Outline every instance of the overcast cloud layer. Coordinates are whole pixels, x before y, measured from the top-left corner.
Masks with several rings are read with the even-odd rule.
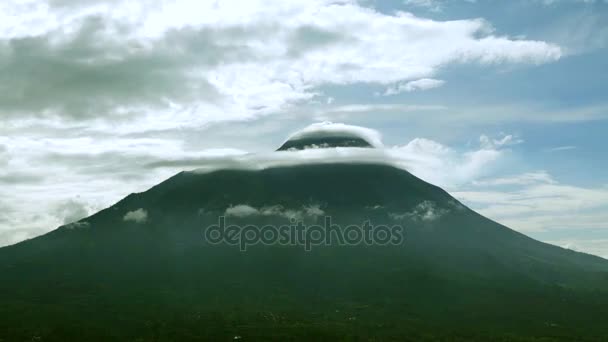
[[[272,153],[288,135],[315,121],[331,120],[373,127],[385,135],[384,147],[374,130],[371,142],[382,149],[360,153],[304,151],[313,161],[321,153],[332,153],[334,158],[391,158],[423,179],[445,187],[484,214],[525,232],[570,228],[601,228],[607,182],[578,184],[581,175],[562,174],[560,155],[597,143],[587,140],[528,142],[528,130],[535,125],[583,124],[606,121],[608,104],[593,90],[602,88],[604,80],[597,72],[579,82],[570,74],[554,81],[565,70],[584,71],[582,66],[567,64],[606,48],[598,37],[607,36],[602,2],[581,2],[570,8],[560,2],[517,1],[522,24],[527,13],[538,9],[560,19],[560,25],[541,27],[531,20],[527,28],[517,29],[502,21],[500,12],[514,10],[495,4],[485,11],[486,2],[311,0],[275,1],[176,1],[12,0],[0,2],[0,245],[14,243],[86,216],[119,200],[130,192],[142,191],[179,171],[229,163],[280,163],[284,158]],[[531,150],[543,151],[554,168],[550,170],[529,161]],[[535,195],[556,197],[549,201],[529,201]],[[461,15],[449,15],[454,6],[462,6]],[[565,218],[574,205],[580,210]],[[579,65],[595,65],[595,58]],[[566,136],[561,130],[550,136]]]
[[[356,1],[332,0],[258,1],[178,1],[142,2],[105,1],[85,3],[78,1],[24,1],[3,3],[0,31],[0,65],[4,68],[0,81],[0,108],[5,116],[55,118],[71,121],[99,120],[106,130],[140,131],[149,129],[199,125],[219,120],[246,119],[283,110],[301,101],[310,100],[317,94],[316,87],[326,84],[376,83],[389,86],[397,82],[412,81],[408,89],[424,89],[429,87],[428,78],[450,63],[527,63],[538,64],[558,60],[561,55],[561,48],[545,41],[517,40],[494,34],[491,25],[482,19],[436,21],[420,18],[404,11],[387,15],[359,5]]]

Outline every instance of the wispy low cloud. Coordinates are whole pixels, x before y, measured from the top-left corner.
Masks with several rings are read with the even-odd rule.
[[[148,164],[148,168],[197,168],[192,172],[205,173],[223,169],[252,170],[261,170],[271,168],[315,164],[344,163],[363,163],[388,165],[406,170],[428,182],[449,188],[464,184],[483,176],[491,167],[510,151],[509,146],[520,143],[520,140],[511,135],[507,135],[501,138],[493,139],[484,135],[480,139],[480,145],[463,152],[458,151],[433,140],[416,138],[406,144],[389,147],[383,145],[378,132],[360,127],[337,124],[321,124],[310,126],[291,135],[291,139],[296,139],[304,134],[309,135],[315,133],[320,137],[327,135],[349,133],[373,142],[379,148],[357,148],[347,147],[310,149],[295,151],[283,151],[222,156],[213,156],[194,158],[169,159]],[[337,129],[326,129],[333,126]]]
[[[538,171],[536,172],[531,172],[513,176],[490,179],[475,180],[471,184],[478,186],[495,186],[518,185],[526,185],[542,183],[551,184],[555,184],[556,182],[551,176],[550,174],[545,171]]]
[[[608,0],[533,0],[533,1],[546,6],[551,6],[561,4],[570,4],[574,3],[583,4],[608,3]]]
[[[91,209],[87,207],[84,203],[73,200],[69,200],[64,202],[57,206],[56,215],[59,218],[63,219],[63,224],[68,224],[73,223],[82,219],[86,217],[91,213]]]
[[[520,144],[524,142],[524,140],[519,138],[516,136],[509,134],[504,134],[500,139],[494,139],[489,137],[485,135],[481,135],[479,139],[480,143],[482,147],[488,149],[492,149],[510,146],[516,145]]]
[[[452,195],[468,204],[484,215],[517,230],[528,232],[538,232],[565,229],[583,229],[598,228],[607,229],[608,215],[608,186],[591,188],[562,184],[556,181],[544,171],[490,180],[476,181],[476,185],[486,188],[453,191]],[[495,188],[499,186],[508,186],[507,189]]]
[[[144,209],[143,208],[139,208],[139,209],[132,211],[127,212],[123,217],[123,221],[129,222],[140,223],[144,223],[148,221],[148,212]]]
[[[429,222],[434,221],[439,219],[443,216],[449,213],[450,210],[446,208],[441,208],[437,206],[435,202],[429,201],[423,201],[414,207],[411,211],[403,213],[390,213],[389,215],[393,220],[400,221],[406,219],[417,221]]]
[[[483,215],[511,228],[531,235],[543,241],[576,250],[601,256],[608,257],[608,244],[600,242],[605,240],[592,240],[583,238],[595,230],[606,232],[602,236],[608,236],[608,185],[592,188],[563,184],[554,179],[547,171],[537,171],[514,175],[476,180],[469,186],[464,186],[449,193]]]
[[[468,182],[483,174],[491,164],[499,160],[505,152],[501,150],[482,149],[461,153],[431,140],[421,139],[416,139],[406,145],[379,149],[346,147],[342,148],[328,148],[310,149],[298,151],[284,151],[265,153],[248,154],[226,157],[171,160],[154,163],[148,167],[166,167],[175,168],[200,166],[191,172],[200,173],[206,173],[223,169],[250,170],[261,170],[271,168],[315,164],[324,164],[343,163],[358,164],[363,163],[388,165],[407,170],[419,177],[432,183],[449,187]]]
[[[417,8],[421,8],[429,10],[433,12],[441,12],[443,9],[443,4],[441,0],[403,0],[404,5],[411,7]]]
[[[569,145],[567,146],[560,146],[546,149],[545,151],[550,152],[568,151],[573,150],[577,148],[576,146]]]
[[[266,216],[283,217],[288,219],[299,220],[306,218],[316,218],[324,215],[325,213],[318,204],[312,204],[293,209],[285,208],[281,205],[272,205],[264,206],[260,208],[256,208],[246,204],[240,204],[227,208],[224,214],[227,217],[237,217],[239,218],[255,216]]]
[[[422,91],[440,87],[447,83],[443,80],[432,79],[426,78],[417,80],[398,84],[392,87],[387,88],[383,95],[386,96],[396,95],[401,93],[406,92]]]

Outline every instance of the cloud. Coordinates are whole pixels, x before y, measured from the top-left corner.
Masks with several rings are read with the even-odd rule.
[[[79,221],[77,222],[73,222],[64,226],[64,229],[72,230],[77,229],[89,228],[91,224],[85,221]]]
[[[560,13],[557,11],[566,10],[568,15],[558,15],[554,16],[554,20],[541,31],[542,36],[559,44],[563,51],[564,55],[573,55],[589,53],[597,50],[606,48],[608,45],[608,25],[606,22],[606,13],[603,9],[608,4],[608,0],[564,0],[540,1],[537,2],[543,2],[550,6],[554,13]]]
[[[240,204],[242,205],[238,205],[227,208],[225,212],[225,215],[229,217],[231,216],[238,217],[243,217],[259,215],[259,210],[255,208],[248,205]]]
[[[430,201],[423,201],[414,207],[411,211],[401,214],[394,213],[390,213],[389,216],[394,220],[399,221],[405,219],[409,219],[414,221],[418,221],[429,222],[434,221],[449,213],[449,209],[443,208],[439,208],[434,202]]]
[[[35,237],[46,232],[42,229],[39,230],[25,229],[22,228],[20,229],[0,230],[0,246],[5,246],[15,244]]]
[[[501,148],[506,144],[491,146],[483,145],[475,149],[463,152],[458,152],[446,146],[434,141],[422,138],[417,138],[402,146],[384,147],[372,149],[366,148],[343,147],[322,149],[310,149],[294,151],[283,151],[247,154],[231,156],[203,158],[194,160],[187,159],[177,160],[171,160],[155,163],[149,167],[199,167],[192,171],[196,173],[205,173],[223,169],[250,170],[261,170],[271,168],[313,164],[344,163],[358,164],[363,163],[388,165],[406,170],[423,179],[434,184],[450,188],[465,183],[482,176],[489,170],[491,165],[499,161],[508,151]]]
[[[45,177],[42,175],[30,172],[16,172],[9,170],[5,170],[2,172],[0,172],[0,184],[5,184],[10,185],[27,183],[28,184],[33,184],[42,183]],[[2,160],[0,160],[0,165],[2,164]],[[7,164],[6,162],[3,164]]]
[[[485,135],[481,135],[479,139],[482,147],[487,149],[491,149],[510,146],[520,144],[524,142],[523,140],[516,137],[512,135],[505,135],[499,139],[492,139]]]
[[[392,15],[381,13],[352,1],[341,0],[251,1],[247,5],[234,1],[178,1],[160,5],[147,2],[137,4],[120,2],[78,3],[68,1],[54,2],[50,7],[44,2],[29,2],[27,6],[11,3],[5,6],[8,24],[0,26],[0,64],[12,72],[1,75],[0,107],[4,115],[22,119],[29,116],[49,118],[59,117],[64,120],[113,121],[112,128],[127,131],[140,131],[154,127],[178,127],[182,125],[202,125],[220,120],[241,120],[278,112],[315,96],[317,87],[328,84],[342,85],[358,83],[385,84],[420,80],[435,73],[443,66],[458,63],[542,63],[557,60],[561,54],[559,47],[545,42],[513,39],[490,34],[487,21],[479,20],[435,21],[400,12]]]
[[[496,178],[492,179],[484,179],[477,181],[473,181],[472,184],[478,186],[493,186],[516,185],[526,185],[542,183],[551,184],[555,184],[556,182],[551,176],[550,174],[545,171],[539,171],[535,172],[531,172],[509,177]]]
[[[233,206],[226,209],[224,215],[228,217],[236,217],[241,218],[253,216],[274,216],[283,217],[292,220],[301,220],[307,217],[316,218],[324,215],[325,213],[318,204],[310,204],[297,209],[287,209],[280,205],[273,205],[257,208],[244,204],[241,204]]]
[[[381,136],[379,132],[365,127],[349,125],[341,123],[323,122],[312,124],[290,135],[286,141],[308,138],[319,138],[336,136],[360,138],[366,141],[374,147],[379,148],[383,147]]]
[[[564,151],[573,150],[577,148],[576,146],[569,145],[567,146],[560,146],[547,149],[545,150],[548,152],[555,152]]]
[[[446,106],[438,105],[416,105],[396,104],[382,103],[366,104],[355,103],[346,105],[321,106],[305,109],[306,114],[310,114],[315,121],[325,121],[352,120],[356,117],[373,116],[380,119],[384,116],[393,116],[398,115],[403,117],[413,114],[417,114],[429,112],[438,112],[447,110]],[[299,111],[294,114],[300,114]]]
[[[444,85],[446,82],[442,80],[424,78],[418,80],[397,84],[396,86],[387,88],[383,95],[386,96],[396,95],[405,92],[422,91],[440,87]]]
[[[450,188],[465,183],[482,176],[490,170],[490,166],[500,160],[508,152],[501,149],[501,146],[482,146],[463,152],[458,152],[451,148],[432,140],[421,138],[415,138],[407,144],[390,149],[386,152],[393,158],[402,162],[398,163],[403,166],[415,175],[427,181],[437,185]]]
[[[450,192],[456,198],[485,216],[518,231],[524,232],[549,243],[601,256],[608,257],[608,250],[605,245],[593,241],[587,237],[591,231],[606,232],[608,217],[608,187],[602,186],[592,188],[563,184],[557,181],[547,171],[536,171],[503,177],[489,178],[473,181],[472,188],[465,186]]]
[[[562,0],[534,0],[534,2],[536,2],[546,6],[551,6],[559,4],[570,4],[574,3],[585,4],[606,3],[608,3],[608,0],[570,0],[566,1]]]
[[[55,215],[63,221],[63,224],[68,224],[73,223],[82,219],[89,216],[89,208],[85,204],[72,200],[70,200],[63,203],[58,206]]]
[[[345,105],[325,106],[318,106],[295,111],[296,114],[300,114],[304,111],[312,115],[315,120],[337,121],[354,120],[362,121],[366,118],[373,117],[369,122],[397,122],[401,125],[410,125],[415,123],[418,127],[427,128],[432,127],[434,131],[448,133],[455,128],[464,129],[463,125],[471,128],[466,130],[469,134],[476,129],[484,129],[490,125],[525,125],[537,123],[547,124],[562,123],[579,123],[593,121],[601,121],[608,118],[608,106],[601,104],[586,104],[578,107],[548,108],[539,103],[516,103],[512,102],[488,105],[476,102],[475,105],[451,106],[440,98],[431,104],[380,103],[376,102],[365,104],[357,103]],[[432,113],[433,122],[428,120]]]
[[[608,187],[590,188],[561,184],[545,173],[535,174],[525,174],[509,178],[498,179],[482,182],[482,184],[491,186],[504,185],[513,185],[517,188],[502,191],[493,189],[469,190],[462,189],[450,192],[455,197],[474,208],[482,214],[514,229],[526,232],[539,232],[560,229],[606,228],[607,217],[605,213],[608,208]]]
[[[406,6],[410,6],[416,8],[422,8],[427,9],[433,12],[441,12],[443,8],[443,6],[442,1],[438,0],[404,0],[403,2]]]
[[[146,210],[142,208],[139,208],[139,209],[132,211],[127,212],[123,217],[123,221],[130,222],[139,223],[137,224],[145,223],[148,219],[148,214]]]

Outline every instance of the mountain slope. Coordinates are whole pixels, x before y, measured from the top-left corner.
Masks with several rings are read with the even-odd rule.
[[[237,335],[252,338],[327,338],[344,337],[418,340],[456,334],[464,339],[523,338],[542,336],[568,340],[574,336],[601,340],[608,332],[601,319],[608,313],[608,261],[536,241],[485,218],[463,206],[444,191],[392,166],[367,164],[328,164],[275,168],[256,171],[223,170],[207,173],[183,172],[145,192],[130,195],[113,206],[75,224],[65,226],[39,238],[0,249],[0,318],[0,338],[26,339],[34,335],[50,340],[86,336],[91,339],[195,340],[209,338],[227,339]],[[218,217],[225,215],[232,224],[290,224],[289,218],[298,217],[309,223],[321,223],[326,215],[342,227],[370,220],[374,224],[405,226],[405,241],[400,245],[315,246],[308,253],[302,246],[254,245],[242,253],[237,246],[207,244],[203,237],[205,227],[218,223]],[[128,212],[146,212],[139,220],[126,220]],[[247,215],[235,214],[240,207],[248,209]]]

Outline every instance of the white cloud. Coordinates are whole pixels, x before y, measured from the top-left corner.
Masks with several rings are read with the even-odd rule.
[[[82,219],[89,216],[89,208],[84,204],[80,202],[71,200],[62,203],[58,206],[56,214],[58,218],[62,220],[64,224],[68,224],[73,223]]]
[[[405,92],[422,91],[440,87],[444,85],[446,82],[442,80],[424,78],[418,80],[406,82],[407,83],[400,83],[392,87],[387,88],[383,95],[385,96],[396,95]]]
[[[499,139],[492,139],[485,135],[481,135],[479,140],[482,147],[489,149],[491,149],[509,146],[515,145],[523,143],[523,140],[516,137],[512,135],[505,135]]]
[[[193,127],[220,120],[241,120],[278,112],[313,97],[317,87],[328,84],[376,83],[385,85],[397,82],[413,81],[412,87],[424,88],[425,77],[436,74],[442,66],[458,63],[542,63],[556,60],[562,55],[558,46],[539,41],[519,40],[493,35],[488,23],[482,20],[437,21],[420,18],[408,13],[384,14],[348,0],[249,1],[245,4],[235,1],[195,1],[180,0],[161,4],[121,2],[90,4],[62,1],[62,6],[49,6],[46,2],[12,3],[5,5],[7,24],[0,26],[0,38],[13,44],[0,44],[0,52],[14,68],[21,90],[9,89],[2,94],[5,113],[17,112],[19,118],[26,116],[75,118],[102,121],[96,124],[110,132],[135,132],[186,125]],[[42,83],[18,64],[26,58],[39,72],[49,74]],[[61,69],[48,63],[48,55],[62,60]],[[65,77],[83,82],[50,84]],[[23,96],[40,93],[34,100],[23,101]],[[134,119],[115,121],[116,117],[130,117]],[[78,51],[80,55],[69,55],[68,51]],[[102,78],[103,82],[86,83]],[[88,90],[87,97],[79,92]]]
[[[450,192],[454,196],[483,215],[508,227],[525,233],[542,234],[542,241],[604,257],[608,256],[608,245],[603,245],[598,241],[586,240],[574,238],[561,238],[557,240],[550,235],[560,231],[580,231],[577,235],[584,236],[589,229],[607,230],[608,214],[608,186],[592,188],[562,184],[558,182],[546,171],[536,171],[505,177],[489,178],[473,181],[474,189],[469,189],[465,186]]]
[[[364,104],[354,103],[348,105],[330,106],[326,106],[314,108],[308,108],[301,110],[311,115],[313,120],[318,121],[342,121],[351,120],[355,117],[374,116],[374,118],[381,119],[383,115],[390,116],[398,115],[402,117],[413,114],[418,114],[428,112],[437,112],[447,110],[447,107],[439,105],[417,105],[395,104]]]
[[[306,216],[317,217],[325,215],[325,212],[322,210],[320,205],[316,204],[312,204],[304,207],[304,211]]]
[[[127,212],[124,216],[123,219],[124,221],[138,223],[138,224],[145,223],[148,219],[148,214],[146,210],[142,208],[139,208],[139,209],[132,211]]]
[[[484,179],[476,181],[471,182],[475,185],[480,186],[491,186],[514,185],[526,185],[540,183],[545,183],[552,184],[556,183],[553,179],[550,174],[545,171],[538,171],[536,172],[531,172],[513,176],[509,177],[505,177],[490,179]]]
[[[307,138],[321,138],[331,136],[340,136],[361,138],[373,146],[379,148],[383,146],[381,136],[379,132],[368,128],[340,123],[324,122],[319,123],[315,123],[290,135],[286,141]]]
[[[442,11],[443,7],[442,5],[442,1],[436,0],[404,0],[403,3],[407,6],[411,6],[417,8],[424,8],[434,12],[438,12]]]
[[[234,206],[233,206],[226,209],[225,214],[226,216],[231,217],[229,216],[240,217],[255,216],[259,215],[259,210],[255,208],[248,205],[242,204]]]
[[[431,140],[420,138],[415,138],[406,145],[396,147],[387,151],[391,157],[402,161],[400,164],[414,174],[427,181],[437,185],[450,188],[462,184],[467,183],[479,177],[483,176],[485,172],[489,170],[489,166],[498,161],[506,152],[500,149],[500,145],[494,148],[488,148],[487,146],[463,152],[458,152],[446,146]]]
[[[424,201],[420,203],[410,211],[402,214],[396,213],[390,213],[389,216],[393,219],[399,221],[399,220],[408,219],[412,220],[417,221],[429,222],[434,221],[449,213],[449,209],[443,208],[439,208],[434,202],[430,201]]]
[[[551,152],[567,151],[576,149],[578,147],[570,145],[569,145],[567,146],[560,146],[547,149],[546,151]]]
[[[325,214],[320,205],[316,204],[307,205],[300,208],[294,209],[285,208],[281,205],[271,205],[257,208],[244,204],[240,204],[238,205],[232,206],[226,209],[224,215],[228,217],[238,217],[240,218],[254,216],[277,216],[295,220],[301,220],[306,217],[315,218],[322,216]]]
[[[76,222],[73,222],[65,226],[64,227],[64,228],[69,230],[78,229],[82,229],[90,227],[90,223],[89,223],[85,221],[80,221]]]
[[[363,121],[367,117],[373,117],[374,120],[368,120],[376,124],[381,123],[396,122],[407,127],[414,123],[421,128],[433,127],[433,131],[438,131],[448,134],[455,129],[463,130],[463,123],[471,128],[468,132],[474,131],[480,127],[512,125],[567,123],[577,123],[606,120],[608,116],[608,106],[603,104],[583,106],[572,108],[546,108],[540,104],[522,103],[516,103],[512,102],[492,105],[477,104],[473,106],[448,106],[444,103],[440,102],[430,105],[418,105],[399,103],[388,103],[356,104],[313,108],[307,113],[312,113],[315,120],[339,121],[354,120]],[[431,114],[433,120],[429,121]]]
[[[510,179],[519,181],[520,187],[514,190],[503,191],[491,190],[461,190],[451,192],[455,197],[474,208],[482,214],[514,229],[526,232],[543,231],[559,229],[606,228],[607,217],[605,212],[608,208],[608,187],[587,188],[556,183],[550,176],[536,179],[524,175]],[[504,183],[504,179],[488,183]]]
[[[417,138],[405,145],[372,149],[364,148],[343,147],[323,149],[311,149],[295,151],[282,151],[266,153],[247,154],[215,158],[202,158],[193,163],[189,160],[177,160],[162,162],[155,165],[169,167],[187,166],[194,167],[201,165],[192,172],[205,173],[220,169],[261,170],[269,168],[313,164],[342,163],[364,163],[389,165],[406,170],[428,182],[444,187],[451,188],[467,183],[482,176],[491,169],[492,164],[497,162],[509,151],[501,149],[501,144],[493,147],[485,145],[465,152],[459,152],[432,140]]]
[[[608,3],[608,0],[565,0],[567,1],[561,0],[535,0],[535,2],[537,2],[543,5],[547,6],[551,6],[562,3],[562,4],[566,3],[567,4],[576,3],[585,4],[604,3]]]

